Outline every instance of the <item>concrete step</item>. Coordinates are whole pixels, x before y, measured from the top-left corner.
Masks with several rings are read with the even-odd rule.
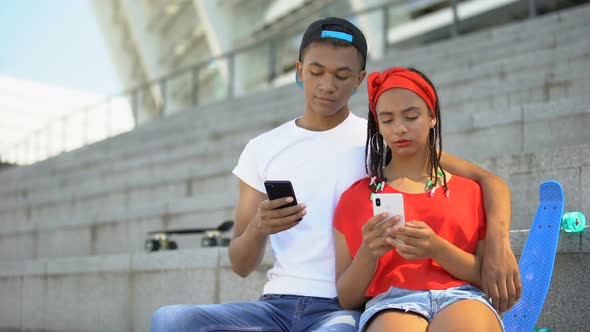
[[[99,213],[75,216],[48,217],[44,219],[22,223],[14,222],[0,223],[0,261],[63,257],[85,255],[101,255],[127,253],[142,251],[147,232],[162,229],[195,228],[216,228],[225,220],[233,220],[233,213],[237,195],[237,190],[228,190],[228,192],[203,193],[189,198],[153,201],[133,208],[113,207]],[[199,247],[202,235],[186,235],[176,239],[181,248],[190,248]]]
[[[0,260],[46,257],[60,257],[83,253],[87,255],[128,252],[142,248],[145,232],[149,229],[196,227],[205,227],[216,226],[222,219],[230,219],[237,199],[237,184],[220,186],[217,190],[184,199],[164,198],[157,200],[146,200],[143,205],[138,205],[134,208],[114,207],[75,218],[75,213],[66,209],[59,218],[54,215],[46,215],[34,222],[0,224]],[[563,184],[566,200],[566,211],[590,211],[590,187],[587,182],[590,177],[590,144],[586,144],[544,151],[511,154],[475,161],[481,166],[499,175],[506,180],[511,189],[513,210],[512,229],[526,229],[530,227],[535,212],[538,199],[537,191],[540,183],[547,180],[556,180]],[[198,237],[184,237],[182,244],[191,247],[199,246]]]
[[[213,148],[208,145],[198,153],[188,146],[177,155],[165,155],[159,161],[137,167],[122,168],[106,176],[94,175],[92,180],[79,182],[76,186],[61,186],[60,194],[56,195],[52,187],[42,187],[39,191],[29,192],[28,198],[6,199],[0,202],[0,217],[11,210],[27,206],[36,210],[41,206],[55,205],[62,202],[69,206],[71,201],[103,196],[103,199],[96,201],[96,208],[100,209],[105,204],[120,204],[124,202],[128,205],[166,195],[178,196],[182,197],[190,188],[190,192],[206,192],[215,189],[215,183],[224,172],[228,173],[232,169],[243,146],[252,135],[244,135],[237,139],[228,139],[224,145],[222,140]],[[584,99],[577,99],[548,103],[542,103],[509,108],[503,110],[491,110],[478,112],[444,113],[443,121],[445,149],[455,154],[474,160],[495,155],[551,149],[566,145],[583,143],[587,139],[584,128],[590,120],[590,103]],[[200,173],[201,177],[195,178],[196,173],[189,171],[193,165],[213,165],[214,174]],[[137,195],[141,190],[146,188],[161,193],[152,195]],[[227,168],[220,170],[217,166],[216,160],[226,161]],[[88,213],[89,206],[79,203],[81,213]],[[199,181],[211,176],[215,179],[208,184]],[[221,181],[225,184],[233,182],[231,176]],[[31,215],[42,215],[47,213],[29,212],[29,220]],[[65,208],[63,214],[71,213],[71,208]],[[114,198],[119,193],[125,197]],[[105,201],[108,195],[111,199]],[[502,117],[497,115],[501,111]]]
[[[511,63],[510,59],[521,57],[528,59],[528,61],[515,61],[512,66],[517,69],[521,64],[528,65],[539,60],[537,56],[539,52],[550,52],[552,57],[561,56],[570,53],[575,45],[588,39],[589,27],[582,25],[563,31],[555,31],[546,37],[542,35],[532,39],[500,44],[489,43],[485,40],[474,45],[475,48],[467,52],[458,54],[430,54],[425,52],[419,57],[404,57],[398,54],[389,55],[376,62],[370,62],[369,71],[387,68],[391,65],[393,58],[398,65],[418,68],[432,75],[445,73],[445,79],[438,78],[439,85],[455,81],[463,75],[478,75],[479,71],[464,70],[477,67],[488,68],[501,61]],[[584,44],[576,47],[582,47]]]
[[[450,74],[441,78],[442,84],[438,84],[441,96],[447,96],[446,90],[451,90],[454,95],[459,95],[459,99],[450,97],[444,98],[447,102],[447,106],[464,102],[464,95],[471,93],[473,84],[478,83],[488,83],[493,79],[497,81],[510,80],[510,76],[515,74],[529,71],[546,72],[550,75],[552,73],[563,68],[554,69],[556,63],[567,63],[590,55],[590,48],[588,43],[579,43],[575,47],[570,49],[570,54],[563,53],[558,55],[556,50],[541,52],[537,55],[537,61],[528,61],[524,55],[514,59],[514,63],[517,63],[523,67],[518,69],[510,60],[500,61],[491,64],[484,68],[473,68],[470,70],[461,70],[469,74],[462,75],[455,73],[456,77],[454,81],[449,81]],[[192,133],[204,133],[208,131],[204,130],[198,130],[208,125],[203,124],[199,125],[195,125],[192,130],[185,130],[191,133],[186,138],[182,137],[170,141],[167,145],[170,146],[182,140],[184,142],[207,139],[207,136]],[[115,159],[132,158],[139,155],[145,149],[156,150],[161,146],[159,143],[152,146],[143,146],[139,149],[135,149],[132,153],[127,152],[123,155],[116,156]],[[252,118],[256,120],[260,111],[260,107],[254,107],[250,109],[242,109],[243,116],[249,118],[249,113],[254,113]],[[286,113],[295,116],[299,115],[301,111],[298,107],[288,106]],[[171,136],[163,131],[156,136]],[[584,61],[578,65],[588,66],[588,61]],[[219,136],[214,133],[208,137]],[[277,104],[271,108],[278,109]],[[434,76],[434,79],[439,80],[438,76]]]
[[[473,95],[474,84],[478,83],[485,86],[484,89],[489,89],[489,86],[495,84],[502,84],[511,80],[512,75],[517,76],[532,71],[538,72],[532,79],[538,84],[541,76],[541,82],[545,82],[545,91],[558,91],[562,87],[555,83],[552,89],[550,77],[563,71],[569,72],[571,67],[588,67],[588,61],[581,60],[576,62],[569,63],[562,61],[566,64],[557,67],[558,60],[551,60],[551,57],[544,56],[546,63],[534,62],[521,71],[517,71],[504,63],[496,64],[487,68],[484,73],[483,69],[477,79],[473,77],[462,77],[463,81],[457,82],[453,85],[443,85],[439,88],[441,96],[446,103],[447,108],[465,102],[466,96]],[[263,117],[260,113],[260,109],[265,109],[265,107],[255,107],[251,108],[240,108],[243,117]],[[285,112],[294,116],[301,114],[301,108],[283,104],[287,109]],[[587,45],[583,45],[585,51],[578,51],[577,56],[587,56],[589,52],[587,50]],[[358,94],[358,98],[362,99],[361,103],[366,105],[364,90]],[[205,123],[200,126],[195,125],[192,131],[199,132],[198,128],[202,128],[209,123]],[[132,157],[129,153],[123,156],[116,156],[117,159]],[[133,154],[138,155],[145,150],[141,147]],[[229,112],[225,114],[220,114],[223,118],[234,115]],[[157,144],[146,149],[154,150],[159,147]],[[199,140],[197,139],[204,137],[195,135],[189,138]],[[539,92],[539,99],[543,98],[548,99],[546,96]],[[479,101],[475,98],[471,97],[470,102]],[[233,105],[228,105],[228,109],[236,109]],[[293,99],[294,105],[301,105]],[[273,105],[272,109],[278,109],[277,105]],[[157,136],[166,136],[164,132]],[[572,80],[581,76],[570,77]],[[574,60],[577,58],[566,58],[569,60]],[[524,58],[518,60],[524,63]],[[546,66],[543,68],[537,68],[540,66]],[[478,72],[475,68],[472,72]],[[434,76],[435,81],[438,78]],[[509,96],[508,91],[506,98]],[[542,76],[544,72],[546,76]]]
[[[425,64],[431,58],[447,58],[460,57],[467,54],[476,54],[485,49],[489,50],[507,47],[511,48],[530,43],[551,39],[568,34],[573,30],[587,26],[587,18],[590,13],[590,5],[585,5],[545,15],[533,19],[469,33],[461,35],[457,38],[449,40],[444,40],[412,48],[400,48],[391,50],[399,59],[414,59]],[[475,60],[479,62],[486,58]]]
[[[523,153],[487,158],[476,163],[500,176],[509,184],[512,194],[512,229],[526,229],[530,227],[535,212],[538,199],[538,185],[542,182],[548,180],[556,180],[562,184],[566,200],[565,211],[583,211],[587,216],[590,212],[590,150],[590,144],[586,144],[571,146],[564,146],[558,149],[544,151]]]
[[[26,214],[29,220],[43,220],[49,218],[73,217],[98,214],[113,206],[123,206],[129,208],[142,205],[146,202],[180,199],[188,196],[193,192],[202,192],[207,191],[199,188],[193,189],[194,185],[198,186],[200,181],[209,182],[209,186],[214,186],[213,181],[218,180],[220,176],[229,175],[230,170],[235,166],[234,156],[231,161],[223,160],[205,165],[188,167],[180,170],[176,173],[163,173],[149,177],[140,176],[131,178],[124,182],[113,180],[101,184],[89,183],[62,193],[49,193],[34,200],[28,201],[20,206],[16,205],[8,207],[0,211],[0,216],[11,212],[16,209],[27,209]],[[237,190],[231,186],[228,191]],[[3,216],[0,220],[5,220]]]
[[[161,153],[179,144],[194,144],[200,140],[208,140],[216,136],[215,131],[210,128],[219,127],[218,122],[222,119],[231,115],[225,112],[213,119],[201,116],[203,113],[214,112],[209,106],[196,110],[200,113],[191,112],[179,113],[165,119],[180,117],[184,120],[184,127],[175,127],[167,131],[166,127],[149,139],[143,137],[142,131],[137,133],[144,143],[120,141],[118,136],[109,140],[110,144],[100,144],[101,149],[97,149],[83,153],[74,151],[41,163],[42,164],[54,164],[47,167],[50,175],[62,174],[67,177],[74,171],[84,170],[91,171],[98,167],[108,167],[115,161],[119,162],[157,152]],[[34,165],[26,167],[19,167],[4,173],[4,180],[8,181],[9,185],[21,185],[33,182],[47,174],[47,169]],[[290,93],[300,100],[292,103],[287,97],[275,102],[273,97],[268,102],[259,103],[256,109],[282,109],[286,106],[296,109],[299,114],[302,97],[294,93],[291,86]],[[226,102],[222,106],[232,109],[244,106],[246,97],[238,100]],[[263,97],[257,96],[258,100],[266,100],[268,96]],[[202,134],[198,132],[200,128],[206,129]],[[239,122],[236,122],[236,131],[239,127]],[[126,136],[134,136],[135,131]],[[120,147],[110,149],[111,145]],[[272,112],[267,117],[273,117]],[[181,133],[194,132],[185,135]],[[156,140],[152,137],[162,137]],[[248,104],[255,104],[253,101]],[[187,115],[192,116],[187,119]]]
[[[456,87],[442,88],[439,91],[445,112],[449,114],[457,109],[464,114],[467,110],[491,107],[521,105],[528,102],[535,102],[563,97],[582,95],[586,88],[587,84],[589,61],[582,60],[569,63],[559,63],[546,72],[540,71],[531,71],[512,73],[504,77],[494,77],[477,83],[471,82],[469,88],[472,93],[466,92]],[[120,163],[143,164],[145,160],[168,157],[165,153],[173,150],[174,145],[178,150],[178,145],[198,146],[211,145],[207,140],[196,144],[193,142],[200,137],[189,134],[185,136],[181,134],[178,139],[172,140],[170,145],[162,146],[159,142],[153,146],[136,149],[136,153],[144,157],[129,156],[113,165],[96,161],[93,168],[78,168],[78,172],[69,172],[59,176],[47,177],[37,181],[29,181],[28,186],[42,190],[46,187],[65,186],[69,183],[77,183],[93,174],[104,172],[96,169],[101,166],[116,170]],[[253,114],[250,116],[244,115],[247,120],[242,125],[249,123],[255,125],[261,122],[271,123],[267,128],[273,127],[297,113],[295,108],[287,108],[282,115],[273,119],[266,115]],[[17,186],[6,186],[11,189],[3,189],[5,193],[11,194],[16,192],[18,196],[25,198],[31,193],[32,189],[26,189],[27,181],[23,181]],[[230,133],[234,130],[239,132],[239,126],[229,126],[229,130],[214,132],[209,135],[223,140],[226,136],[231,139]],[[365,100],[360,101],[358,96],[354,101],[360,105],[365,104]],[[444,104],[446,100],[454,100],[451,104]],[[252,131],[257,133],[262,131],[254,127]],[[164,151],[154,155],[158,151]]]
[[[272,253],[268,249],[261,266],[246,279],[238,278],[231,270],[226,248],[201,248],[157,253],[132,253],[117,255],[87,256],[53,259],[25,260],[14,262],[0,262],[0,330],[99,331],[148,331],[151,313],[163,305],[182,303],[201,304],[234,302],[255,300],[259,297],[266,279],[266,271],[272,263]],[[586,325],[585,317],[582,310],[590,305],[590,298],[579,294],[585,294],[588,288],[582,281],[590,272],[590,231],[581,233],[561,235],[551,287],[539,321],[539,326],[566,331],[583,331]],[[519,255],[528,231],[524,230],[511,233],[511,242],[516,254]]]
[[[490,55],[493,60],[499,56],[488,50],[481,55],[473,55],[468,46],[480,48],[486,45],[490,45],[490,40],[499,41],[510,43],[517,41],[522,45],[535,44],[530,41],[532,37],[540,35],[544,37],[538,39],[543,43],[547,43],[549,39],[546,34],[532,33],[541,27],[553,30],[554,37],[550,44],[558,44],[559,38],[571,38],[571,32],[581,28],[579,26],[585,27],[582,20],[586,17],[583,13],[589,10],[590,6],[581,6],[574,9],[554,14],[534,20],[495,29],[489,30],[471,35],[463,36],[456,40],[448,41],[428,47],[434,48],[428,52],[424,52],[425,48],[420,48],[419,53],[407,53],[408,58],[417,58],[412,55],[423,54],[428,54],[428,58],[422,63],[437,63],[431,60],[437,56],[435,50],[442,49],[448,50],[440,54],[440,59],[454,59],[458,56],[450,56],[449,51],[463,48],[466,49],[466,54],[470,54],[475,59],[481,59],[483,55]],[[142,130],[146,133],[145,137],[154,137],[150,130],[159,126],[149,126]],[[509,52],[514,52],[515,47],[493,47],[493,50],[509,50]],[[144,135],[121,135],[124,137],[143,137]],[[404,53],[393,56],[399,61],[399,58],[404,58]],[[585,36],[587,31],[581,31],[580,35]],[[450,72],[455,72],[452,67]],[[512,36],[508,39],[505,39],[507,36]],[[441,47],[447,44],[447,48]],[[449,66],[437,66],[447,68]],[[463,61],[458,64],[465,64]],[[531,26],[533,28],[525,28]],[[386,60],[388,64],[390,60]],[[520,48],[520,45],[515,48]]]
[[[498,109],[472,114],[465,112],[443,115],[443,149],[460,156],[475,160],[479,160],[493,156],[543,151],[590,142],[590,132],[586,129],[590,124],[590,100],[579,100],[574,99],[557,102],[532,104],[507,108],[500,113]],[[460,126],[466,122],[471,122],[469,126]],[[459,121],[458,117],[462,117],[468,121]]]
[[[518,51],[523,47],[529,45],[529,43],[502,48],[501,50],[507,50],[507,54],[498,54],[499,49],[491,50],[483,54],[471,54],[472,59],[453,59],[457,64],[438,62],[432,62],[416,63],[418,68],[423,68],[429,75],[436,78],[437,86],[443,88],[447,86],[464,86],[474,81],[483,80],[490,76],[499,75],[505,76],[510,73],[541,69],[557,63],[566,63],[586,58],[590,55],[590,39],[585,36],[590,36],[590,27],[583,29],[582,34],[573,36],[565,35],[571,38],[562,44],[559,40],[546,48],[535,49],[525,52]],[[482,58],[484,54],[492,59],[482,64],[472,65],[475,59]]]

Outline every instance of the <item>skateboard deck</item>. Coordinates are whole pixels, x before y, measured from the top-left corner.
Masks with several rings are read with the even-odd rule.
[[[176,242],[169,239],[170,235],[195,234],[199,234],[206,233],[201,242],[202,247],[225,246],[229,244],[230,238],[221,238],[221,233],[228,231],[232,228],[234,224],[232,220],[224,221],[218,228],[197,228],[175,229],[151,231],[147,233],[149,238],[145,240],[145,245],[144,243],[145,250],[149,252],[161,250],[174,250],[179,248]]]
[[[550,285],[562,221],[564,206],[564,197],[561,185],[555,181],[546,181],[541,184],[539,191],[540,202],[519,262],[522,285],[522,294],[520,299],[504,316],[504,324],[507,332],[524,332],[533,331],[542,308]]]
[[[222,232],[230,230],[233,226],[233,221],[229,220],[228,221],[224,221],[221,225],[216,228],[193,228],[179,229],[161,230],[151,231],[147,233],[150,235],[163,234],[167,235],[180,234],[196,234],[210,232]]]

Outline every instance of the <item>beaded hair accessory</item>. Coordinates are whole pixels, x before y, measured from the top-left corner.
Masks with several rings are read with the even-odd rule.
[[[370,200],[373,201],[375,193],[379,192],[384,190],[385,185],[385,181],[377,182],[377,177],[373,176],[370,180],[369,187],[371,190]],[[432,180],[429,180],[426,185],[425,190],[428,194],[429,197],[433,197],[435,193],[437,188],[433,184]],[[444,195],[446,198],[450,198],[450,189],[444,187]],[[442,177],[443,175],[442,170],[437,170],[437,174]]]
[[[429,197],[433,197],[435,192],[437,188],[434,185],[432,181],[433,180],[429,180],[426,185],[425,190],[427,193],[430,189]],[[449,198],[450,194],[450,189],[446,188],[444,188],[445,194],[444,192],[445,197]],[[437,170],[437,174],[442,177],[443,175],[442,171],[441,170]]]
[[[369,186],[372,190],[370,197],[371,202],[374,198],[374,194],[379,191],[383,191],[385,186],[385,181],[384,181],[377,183],[377,177],[375,176],[373,176],[370,180]]]

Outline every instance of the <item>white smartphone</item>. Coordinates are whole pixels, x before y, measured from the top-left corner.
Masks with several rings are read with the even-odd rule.
[[[403,195],[399,193],[375,193],[373,200],[373,211],[374,215],[376,215],[385,212],[389,215],[383,222],[384,222],[397,215],[400,215],[401,219],[398,223],[393,226],[394,229],[405,225],[405,217],[404,208]]]

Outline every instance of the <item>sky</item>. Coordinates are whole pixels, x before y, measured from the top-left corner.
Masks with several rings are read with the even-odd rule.
[[[122,88],[95,16],[93,7],[90,0],[9,0],[0,2],[0,74],[16,78],[57,85],[63,87],[106,95],[118,94]]]

